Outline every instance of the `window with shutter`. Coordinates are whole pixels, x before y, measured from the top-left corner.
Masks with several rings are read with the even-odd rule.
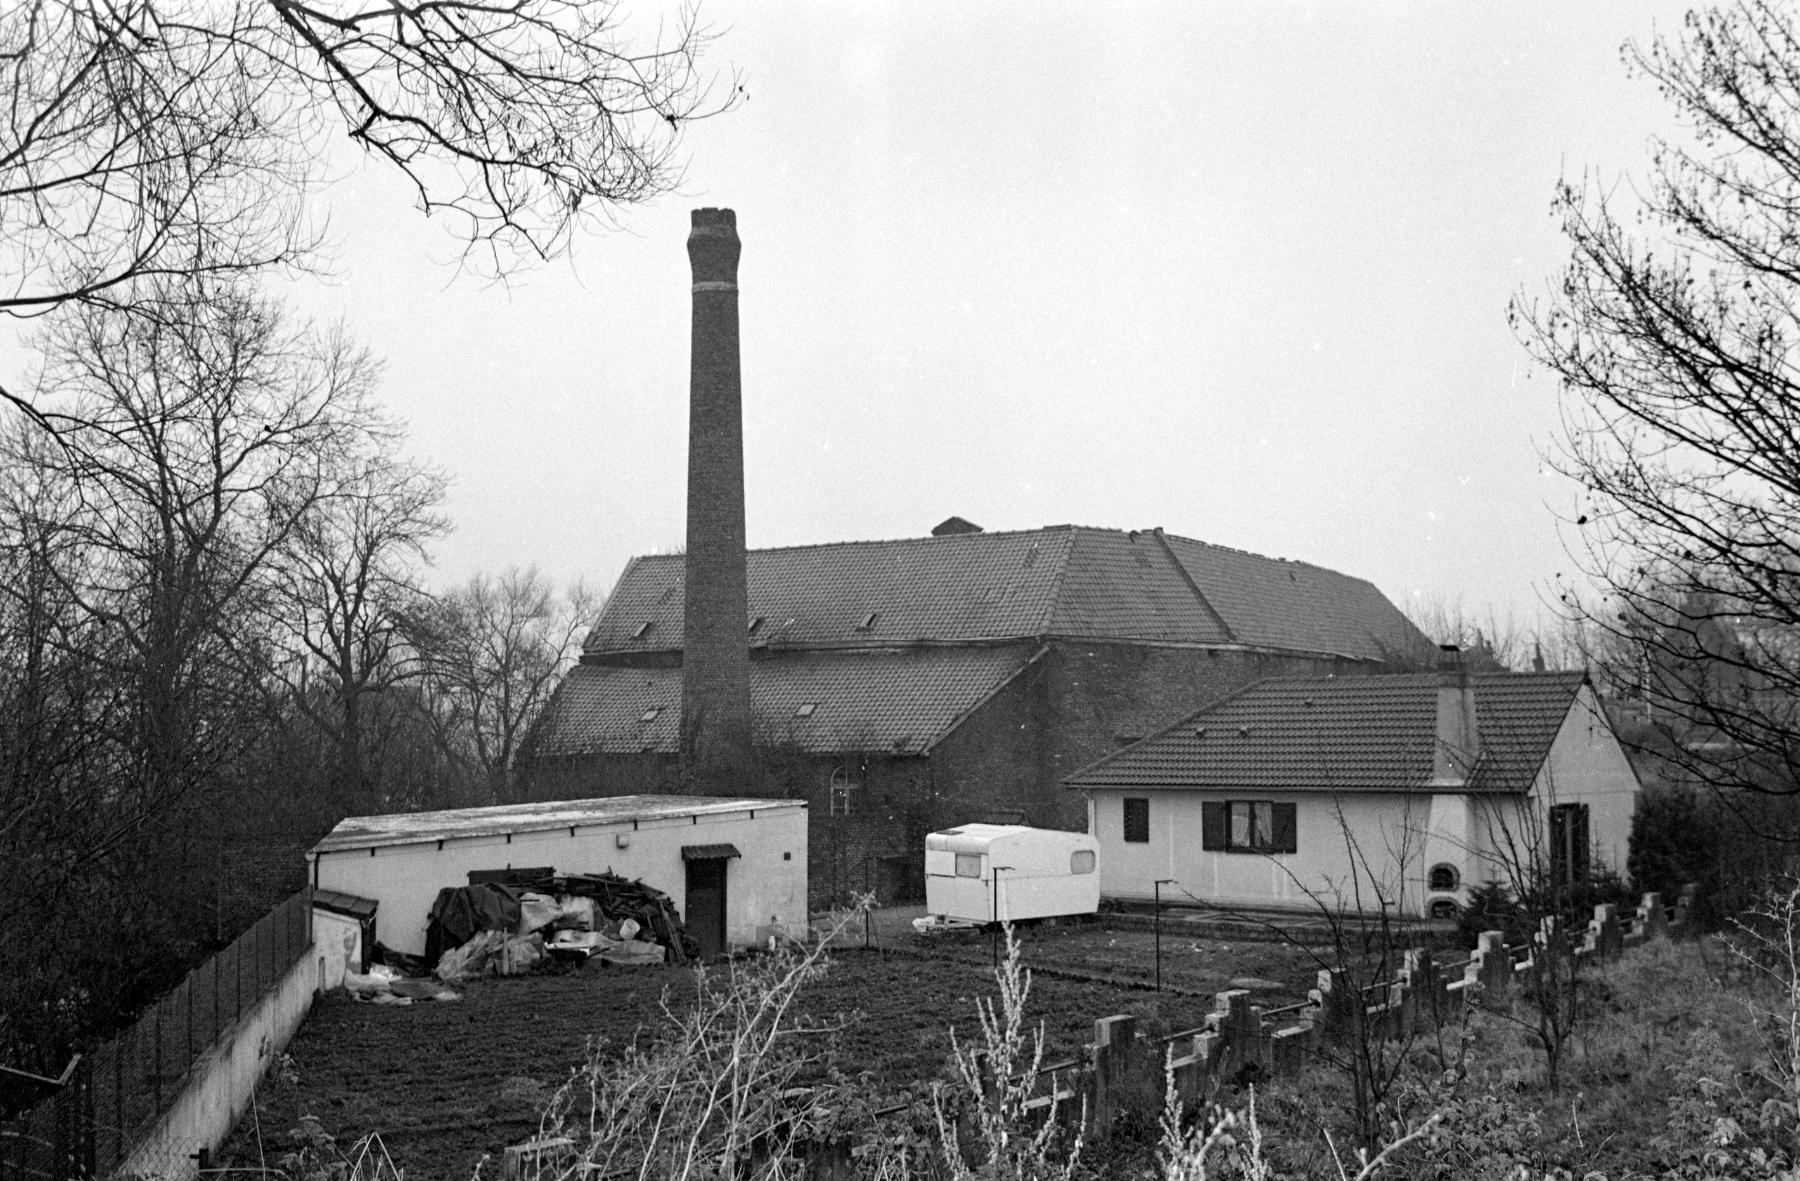
[[[1291,802],[1245,800],[1202,803],[1202,849],[1208,851],[1266,854],[1297,853],[1297,805]]]
[[[1130,843],[1147,843],[1149,839],[1149,800],[1145,798],[1128,798],[1123,799],[1123,840]]]

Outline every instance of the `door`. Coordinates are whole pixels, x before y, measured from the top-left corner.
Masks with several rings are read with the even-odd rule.
[[[726,923],[727,901],[726,874],[727,858],[706,858],[686,861],[686,911],[684,919],[688,931],[698,943],[702,959],[721,955],[726,949]]]

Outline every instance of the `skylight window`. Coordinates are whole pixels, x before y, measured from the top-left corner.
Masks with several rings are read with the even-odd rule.
[[[641,639],[653,628],[653,621],[644,621],[633,631],[631,639]]]
[[[654,721],[659,715],[661,711],[661,707],[653,707],[646,710],[641,714],[639,719],[640,723],[648,723]]]
[[[813,716],[817,708],[818,702],[807,702],[800,705],[796,710],[793,716],[797,718],[807,718]]]
[[[861,632],[866,632],[872,630],[878,617],[879,612],[869,612],[856,627],[855,630]]]
[[[748,625],[748,634],[755,635],[765,622],[765,616],[758,615],[752,618]]]

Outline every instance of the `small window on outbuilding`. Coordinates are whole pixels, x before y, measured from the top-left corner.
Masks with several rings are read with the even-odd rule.
[[[1147,843],[1149,839],[1149,799],[1128,797],[1123,799],[1123,840],[1129,843]]]
[[[1096,856],[1093,850],[1078,850],[1071,853],[1070,864],[1070,873],[1076,875],[1083,875],[1095,872],[1096,864]]]
[[[981,866],[982,858],[980,854],[970,853],[958,853],[955,857],[955,873],[957,877],[977,878],[981,877]]]

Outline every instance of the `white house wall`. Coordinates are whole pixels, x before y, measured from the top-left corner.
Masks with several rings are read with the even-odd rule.
[[[1585,804],[1589,809],[1589,833],[1596,861],[1623,875],[1626,871],[1631,827],[1640,787],[1626,755],[1590,689],[1584,686],[1551,746],[1551,750],[1535,782],[1528,801],[1484,801],[1481,826],[1486,879],[1506,884],[1518,877],[1518,868],[1545,856],[1548,808],[1560,804]]]
[[[1163,900],[1181,902],[1190,897],[1224,905],[1309,908],[1324,900],[1329,905],[1372,906],[1371,866],[1382,892],[1391,898],[1401,889],[1398,865],[1406,864],[1403,909],[1419,910],[1431,797],[1388,793],[1208,793],[1167,789],[1140,791],[1095,788],[1090,794],[1090,829],[1100,841],[1101,892],[1104,897],[1137,900],[1152,898],[1156,879],[1174,879],[1176,884],[1162,887]],[[1295,803],[1297,851],[1291,855],[1202,850],[1202,803],[1232,799]],[[1123,798],[1149,799],[1149,843],[1126,843],[1123,838]]]
[[[681,913],[686,915],[686,870],[679,851],[683,845],[733,844],[743,855],[727,862],[727,941],[735,946],[757,943],[757,928],[774,922],[789,930],[800,931],[807,925],[807,815],[801,806],[738,812],[585,825],[541,831],[471,837],[319,853],[315,868],[315,886],[380,901],[380,938],[388,947],[410,954],[424,954],[429,910],[441,888],[467,885],[469,872],[549,866],[564,874],[610,872],[643,882],[667,894]]]

